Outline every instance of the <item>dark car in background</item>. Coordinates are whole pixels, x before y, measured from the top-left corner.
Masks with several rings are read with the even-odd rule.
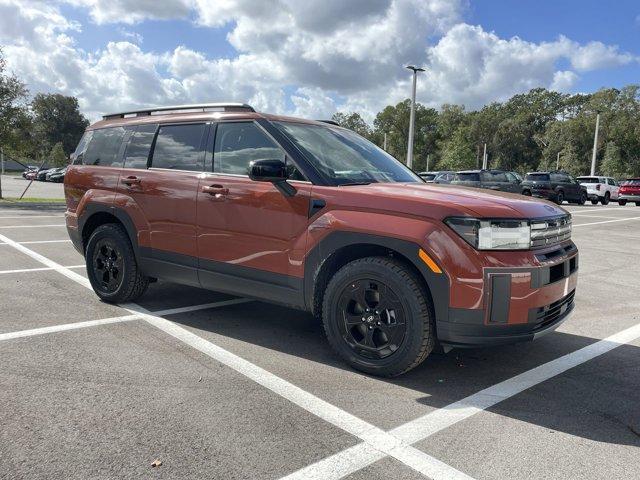
[[[67,168],[68,167],[62,167],[64,168],[59,168],[54,171],[47,173],[46,178],[46,180],[51,182],[58,183],[62,183],[64,180],[65,175]]]
[[[500,170],[469,170],[457,172],[451,184],[455,185],[472,187],[514,193],[521,193],[520,181],[516,175],[511,172],[507,172]]]
[[[28,179],[28,176],[33,176],[34,172],[36,172],[38,171],[38,167],[36,166],[30,165],[23,171],[22,176],[23,178]]]
[[[421,172],[418,174],[426,183],[447,184],[451,183],[454,178],[456,172],[450,171],[435,171],[433,172]]]
[[[562,204],[565,200],[571,203],[575,203],[583,206],[587,200],[588,196],[586,188],[569,174],[565,172],[555,171],[549,172],[531,172],[527,174],[524,180],[521,184],[522,194],[554,201],[558,204]]]
[[[45,169],[40,169],[37,173],[35,177],[35,180],[42,181],[46,181],[46,176],[51,170],[55,170],[54,169],[48,168],[43,168]]]

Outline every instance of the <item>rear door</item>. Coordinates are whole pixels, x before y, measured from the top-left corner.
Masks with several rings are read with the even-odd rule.
[[[198,251],[200,259],[200,281],[204,287],[232,292],[239,292],[290,304],[298,304],[302,301],[303,283],[303,266],[311,189],[311,182],[290,180],[298,192],[292,197],[285,196],[270,183],[253,181],[247,175],[249,164],[252,160],[267,159],[279,159],[291,164],[285,152],[278,144],[258,123],[251,121],[220,122],[215,129],[215,142],[206,149],[213,147],[213,171],[203,175],[197,195]],[[292,178],[300,178],[299,172],[292,166]]]
[[[611,198],[613,200],[617,200],[619,196],[619,185],[617,181],[612,178],[609,177],[606,179],[609,186]]]
[[[194,285],[199,285],[197,273],[196,218],[196,199],[199,177],[203,170],[204,150],[208,125],[204,123],[156,125],[139,126],[133,130],[127,143],[124,165],[120,178],[116,203],[121,205],[130,215],[136,226],[141,255],[148,275],[155,275]]]

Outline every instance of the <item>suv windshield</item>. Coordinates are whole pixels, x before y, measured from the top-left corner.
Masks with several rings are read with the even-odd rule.
[[[378,182],[423,182],[420,178],[400,162],[372,143],[349,130],[309,124],[286,122],[272,122],[275,126],[285,134],[315,165],[334,185],[362,184]]]
[[[530,181],[544,181],[549,182],[550,178],[549,174],[533,173],[531,174],[527,174],[525,180]]]

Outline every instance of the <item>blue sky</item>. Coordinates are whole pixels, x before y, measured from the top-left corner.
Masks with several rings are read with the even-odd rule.
[[[534,1],[481,0],[231,0],[158,0],[152,3],[135,0],[1,0],[0,5],[0,39],[9,67],[28,84],[31,91],[56,91],[78,97],[84,111],[93,118],[104,111],[143,105],[227,100],[252,102],[258,109],[320,118],[339,110],[359,110],[370,120],[380,108],[407,97],[410,85],[404,63],[420,63],[428,68],[419,81],[418,101],[437,108],[444,103],[461,103],[471,110],[537,86],[568,92],[591,92],[603,87],[620,87],[640,80],[640,3],[627,0],[605,3],[592,0]]]

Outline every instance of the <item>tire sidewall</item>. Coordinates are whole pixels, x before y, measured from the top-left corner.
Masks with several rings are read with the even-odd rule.
[[[133,274],[132,270],[132,266],[135,261],[131,252],[131,247],[120,234],[116,233],[117,227],[109,225],[104,225],[97,228],[93,233],[88,241],[85,254],[87,273],[90,282],[95,293],[102,299],[106,301],[115,302],[119,301],[127,286],[128,282],[127,280],[128,276]],[[120,285],[114,292],[105,292],[99,288],[99,283],[95,276],[93,265],[93,257],[97,243],[101,240],[108,238],[116,244],[123,257],[123,272]]]
[[[342,268],[330,282],[324,298],[323,315],[326,330],[329,341],[335,350],[348,362],[353,366],[368,373],[382,375],[393,375],[395,371],[399,373],[410,367],[420,353],[424,332],[423,322],[431,320],[426,297],[421,301],[415,297],[415,292],[404,283],[402,278],[393,269],[387,268],[383,265],[370,263],[364,264],[356,261]],[[352,282],[363,278],[369,278],[383,283],[395,293],[400,301],[404,310],[406,327],[405,337],[397,351],[388,357],[378,360],[365,358],[356,354],[343,339],[338,326],[342,319],[338,305],[338,300],[342,291]]]

